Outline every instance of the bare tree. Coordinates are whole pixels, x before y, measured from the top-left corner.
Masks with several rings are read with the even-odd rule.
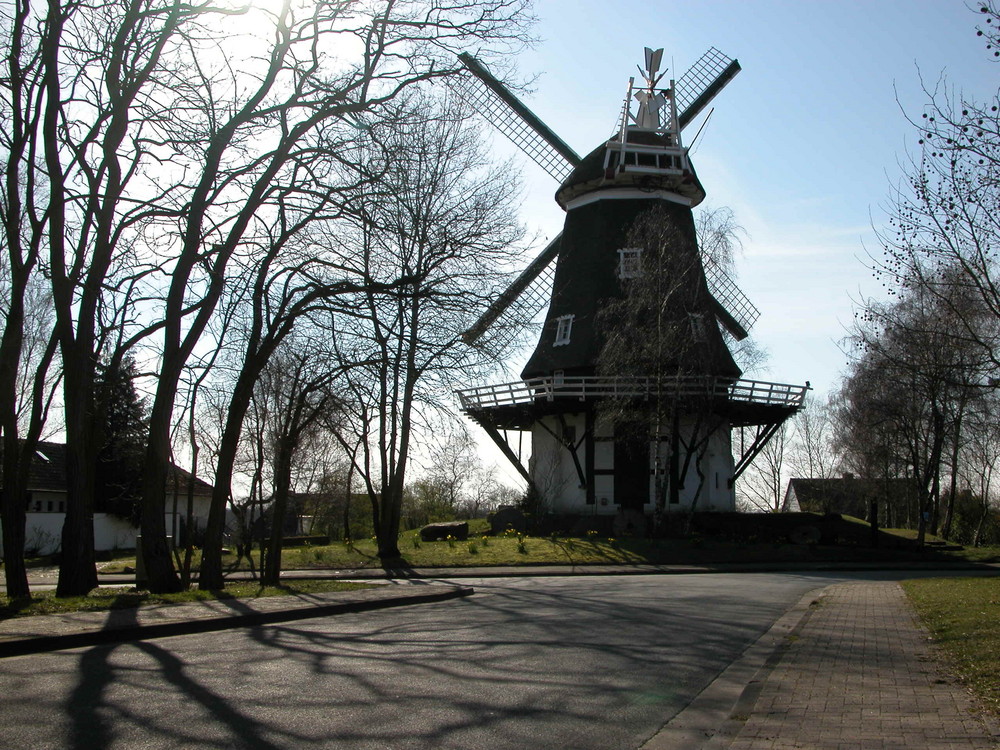
[[[890,226],[882,235],[883,257],[875,266],[891,290],[903,296],[917,285],[936,297],[942,308],[948,308],[955,335],[978,347],[996,370],[1000,365],[1000,326],[982,324],[984,314],[1000,321],[1000,289],[995,249],[1000,241],[1000,197],[996,189],[1000,173],[1000,88],[986,93],[981,101],[957,94],[943,77],[934,87],[925,87],[927,103],[921,116],[909,119],[918,136],[919,153],[913,158],[901,184],[891,194],[888,209]],[[996,45],[998,10],[992,1],[979,6],[984,22],[978,31],[987,41],[989,50]]]
[[[983,395],[984,377],[990,367],[988,354],[977,342],[983,339],[961,333],[976,324],[976,334],[994,324],[989,315],[974,312],[981,300],[963,293],[962,269],[937,267],[934,286],[923,283],[926,273],[916,276],[893,303],[869,302],[858,319],[852,336],[858,352],[845,381],[843,406],[839,418],[839,443],[848,461],[880,464],[883,469],[908,478],[919,501],[918,529],[921,542],[928,526],[936,533],[942,480],[945,476],[949,440],[955,448],[950,462],[955,466],[964,415],[970,403]],[[864,456],[871,451],[879,457],[873,460]]]
[[[704,264],[715,264],[728,274],[734,273],[736,258],[743,252],[743,239],[747,234],[745,228],[738,222],[732,209],[726,206],[714,207],[704,206],[694,212],[695,225],[701,257]]]
[[[995,513],[1000,504],[997,494],[995,470],[1000,460],[1000,435],[995,418],[997,407],[997,395],[992,393],[972,406],[966,420],[967,443],[963,456],[961,471],[964,486],[971,490],[970,494],[977,506],[971,537],[967,541],[976,546],[980,546],[983,532],[991,513]]]
[[[427,475],[439,489],[446,505],[454,511],[458,507],[483,467],[474,440],[465,425],[459,425],[452,434],[448,434],[445,427],[442,425],[431,433],[433,442],[429,447],[429,463]]]
[[[32,222],[34,250],[47,249],[60,350],[66,373],[63,395],[68,456],[68,502],[59,593],[81,593],[96,583],[89,519],[93,503],[92,387],[97,359],[117,360],[158,331],[156,386],[152,400],[144,486],[143,551],[152,589],[169,590],[180,586],[165,545],[164,500],[175,394],[185,366],[210,323],[225,288],[230,261],[280,206],[294,207],[293,226],[314,214],[337,188],[328,180],[356,116],[376,111],[411,85],[455,72],[454,52],[474,40],[486,54],[508,52],[525,42],[528,0],[465,0],[458,2],[379,0],[373,3],[331,0],[302,4],[286,0],[273,11],[261,6],[232,7],[167,0],[106,0],[85,5],[53,1],[37,10],[24,1],[5,17],[14,32],[7,59],[18,95],[11,98],[12,146],[8,179],[30,203],[17,213]],[[19,314],[12,308],[10,331],[14,337]]]
[[[792,419],[792,433],[790,437],[789,466],[793,475],[797,477],[823,479],[833,478],[838,469],[838,460],[833,443],[833,428],[832,409],[829,403],[820,402],[810,395],[803,406]]]
[[[454,103],[436,104],[427,100],[415,103],[412,119],[388,132],[372,129],[373,147],[395,153],[381,185],[352,203],[351,230],[317,239],[317,243],[338,246],[350,274],[368,289],[355,297],[352,314],[341,315],[336,342],[343,363],[363,363],[346,371],[344,394],[351,404],[341,437],[346,451],[359,446],[354,465],[371,499],[379,555],[384,561],[399,558],[398,539],[402,499],[414,430],[424,412],[449,399],[458,379],[468,377],[471,369],[488,364],[488,352],[463,345],[460,335],[501,285],[518,254],[522,231],[516,219],[516,183],[509,168],[490,164],[477,132],[468,126]],[[379,290],[377,282],[407,279],[397,291]]]
[[[316,429],[339,407],[333,386],[338,370],[325,354],[330,350],[325,346],[317,347],[317,342],[301,337],[296,341],[287,343],[276,356],[272,357],[256,387],[255,399],[270,403],[267,441],[271,460],[271,533],[264,558],[261,563],[261,581],[267,585],[279,585],[283,533],[297,455],[302,448],[309,431]]]
[[[0,83],[5,93],[0,99],[0,153],[3,159],[4,175],[0,188],[0,218],[3,234],[3,254],[0,258],[0,290],[3,325],[0,334],[0,431],[2,435],[2,490],[0,494],[0,517],[3,527],[6,591],[11,598],[30,595],[23,559],[28,472],[47,417],[51,394],[49,370],[56,352],[50,316],[38,302],[44,298],[38,267],[44,250],[47,216],[44,203],[46,180],[38,168],[43,146],[35,136],[40,123],[45,96],[44,68],[40,47],[45,32],[39,29],[32,5],[26,0],[18,0],[0,7],[0,50],[4,59]]]
[[[785,422],[763,448],[745,475],[741,483],[742,497],[745,504],[759,511],[779,513],[784,510],[785,466],[789,428]]]
[[[341,265],[336,258],[302,242],[290,229],[284,207],[278,207],[276,226],[270,227],[267,242],[250,254],[237,277],[244,281],[244,286],[236,282],[227,309],[231,323],[223,328],[222,337],[232,363],[227,370],[229,398],[215,453],[215,479],[198,586],[204,589],[219,589],[222,585],[222,544],[226,507],[232,496],[232,480],[245,418],[257,383],[274,354],[294,332],[298,324],[311,316],[336,309],[336,298],[357,294],[361,286],[341,276]],[[335,205],[329,205],[323,221],[334,222]],[[380,288],[391,289],[400,282],[394,281]],[[367,184],[370,178],[361,175],[358,183]],[[343,197],[351,192],[343,185]]]
[[[166,421],[172,406],[174,382],[208,322],[221,293],[223,271],[260,209],[275,202],[296,202],[305,215],[330,193],[315,162],[337,150],[328,146],[329,122],[377,109],[412,84],[440,76],[454,69],[454,62],[441,54],[472,37],[497,42],[520,42],[523,3],[473,2],[465,3],[379,3],[372,13],[349,15],[353,3],[316,3],[307,17],[297,19],[287,5],[277,19],[275,42],[258,84],[221,125],[208,131],[207,160],[193,192],[194,199],[179,240],[179,253],[170,274],[170,289],[165,302],[166,323],[157,392],[152,407],[144,522],[159,539],[158,527],[162,512],[160,475],[166,454]],[[228,202],[225,161],[245,146],[264,125],[274,137],[246,163],[244,196],[226,224],[211,220],[211,210]],[[351,38],[363,48],[363,60],[329,75],[322,51],[343,38]],[[156,566],[159,587],[171,588],[174,584],[164,556],[151,546],[148,558],[152,582]],[[206,228],[217,237],[210,261],[205,262]],[[190,313],[189,294],[204,287],[197,309]],[[297,75],[294,87],[282,84],[291,71]],[[211,272],[205,277],[198,270],[207,264]]]

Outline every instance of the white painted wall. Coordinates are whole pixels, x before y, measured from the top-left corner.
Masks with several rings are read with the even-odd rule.
[[[594,479],[595,503],[587,506],[585,488],[581,486],[572,455],[558,440],[562,427],[557,417],[545,417],[532,427],[532,454],[528,467],[549,511],[556,513],[589,513],[613,515],[619,511],[615,503],[613,475],[596,475]],[[717,431],[711,438],[702,462],[705,484],[695,506],[697,511],[735,511],[735,492],[729,485],[735,466],[731,446],[731,430],[725,428]],[[679,506],[668,506],[668,510],[690,508],[700,482],[693,461],[686,475]],[[612,441],[594,443],[594,470],[614,470],[614,445]],[[578,442],[585,432],[585,414],[564,415],[566,425],[575,428]],[[651,513],[655,503],[656,478],[650,474],[650,500],[645,507]],[[595,430],[596,437],[611,437],[610,427],[599,422]],[[576,452],[581,466],[586,467],[586,446],[582,443]],[[695,426],[692,420],[681,424],[682,434],[689,435]],[[665,441],[660,443],[661,456],[666,456],[669,447]],[[651,456],[655,446],[650,443]]]
[[[26,550],[41,555],[51,554],[58,551],[61,545],[61,535],[65,513],[55,512],[27,512],[26,517]],[[107,513],[94,513],[94,539],[96,552],[118,549],[133,549],[139,529],[131,526],[128,521]],[[208,498],[194,498],[195,523],[198,528],[204,529],[208,515],[208,509],[210,502]],[[180,518],[186,514],[186,510],[176,516],[171,512],[165,513],[166,532],[174,538],[181,527]],[[32,499],[40,499],[44,504],[40,507],[47,507],[47,494],[35,492]],[[61,499],[65,497],[62,493],[51,493]],[[2,539],[0,539],[0,555],[3,554]]]
[[[582,488],[570,452],[562,446],[556,436],[561,434],[562,427],[557,417],[546,417],[532,427],[532,451],[529,463],[529,470],[548,510],[555,513],[579,513],[586,505],[586,489]],[[578,439],[585,433],[583,415],[565,415],[566,425],[575,427]],[[579,453],[582,463],[584,451],[581,446]]]

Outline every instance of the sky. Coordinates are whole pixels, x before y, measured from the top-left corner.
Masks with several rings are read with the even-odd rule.
[[[885,227],[890,196],[917,150],[917,134],[906,118],[920,118],[928,101],[927,91],[939,86],[960,97],[982,99],[997,91],[1000,63],[993,62],[975,28],[982,17],[960,0],[672,0],[668,3],[634,0],[536,0],[538,43],[514,62],[521,80],[531,84],[521,99],[577,152],[585,155],[613,133],[629,77],[636,74],[645,46],[664,49],[663,64],[678,78],[711,46],[740,61],[742,71],[713,101],[714,112],[690,154],[707,195],[705,207],[730,207],[747,233],[737,267],[740,286],[762,313],[750,335],[769,353],[766,369],[751,376],[757,380],[810,385],[821,400],[835,391],[848,360],[842,344],[860,300],[885,293],[869,266],[882,255],[878,232]],[[530,229],[539,233],[539,247],[562,229],[564,214],[554,201],[555,182],[526,158],[517,157],[523,166],[525,189],[523,216]],[[530,350],[511,363],[508,379],[515,380]],[[690,139],[705,117],[704,112],[684,133]],[[514,481],[502,458],[495,464]]]

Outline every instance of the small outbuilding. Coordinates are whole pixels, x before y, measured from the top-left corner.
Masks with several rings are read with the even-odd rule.
[[[26,522],[26,551],[34,556],[56,553],[61,545],[61,533],[65,517],[67,492],[66,465],[67,454],[65,444],[50,442],[39,442],[30,468]],[[206,526],[213,486],[176,466],[171,466],[168,478],[165,518],[167,533],[177,540],[184,540],[186,532],[187,501],[189,488],[193,489],[193,511],[191,532],[196,535]],[[108,512],[102,512],[102,499],[97,497],[94,518],[94,534],[95,550],[133,549],[139,530],[130,519]],[[0,556],[4,552],[0,541]]]

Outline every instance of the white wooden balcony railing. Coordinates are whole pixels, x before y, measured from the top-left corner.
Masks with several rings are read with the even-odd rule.
[[[699,376],[687,376],[671,378],[636,377],[605,377],[597,376],[563,377],[556,376],[530,379],[501,384],[464,389],[457,392],[463,412],[501,407],[533,404],[540,400],[573,399],[579,401],[618,397],[650,398],[657,395],[708,396],[738,402],[799,408],[809,387],[749,380],[736,380]]]

